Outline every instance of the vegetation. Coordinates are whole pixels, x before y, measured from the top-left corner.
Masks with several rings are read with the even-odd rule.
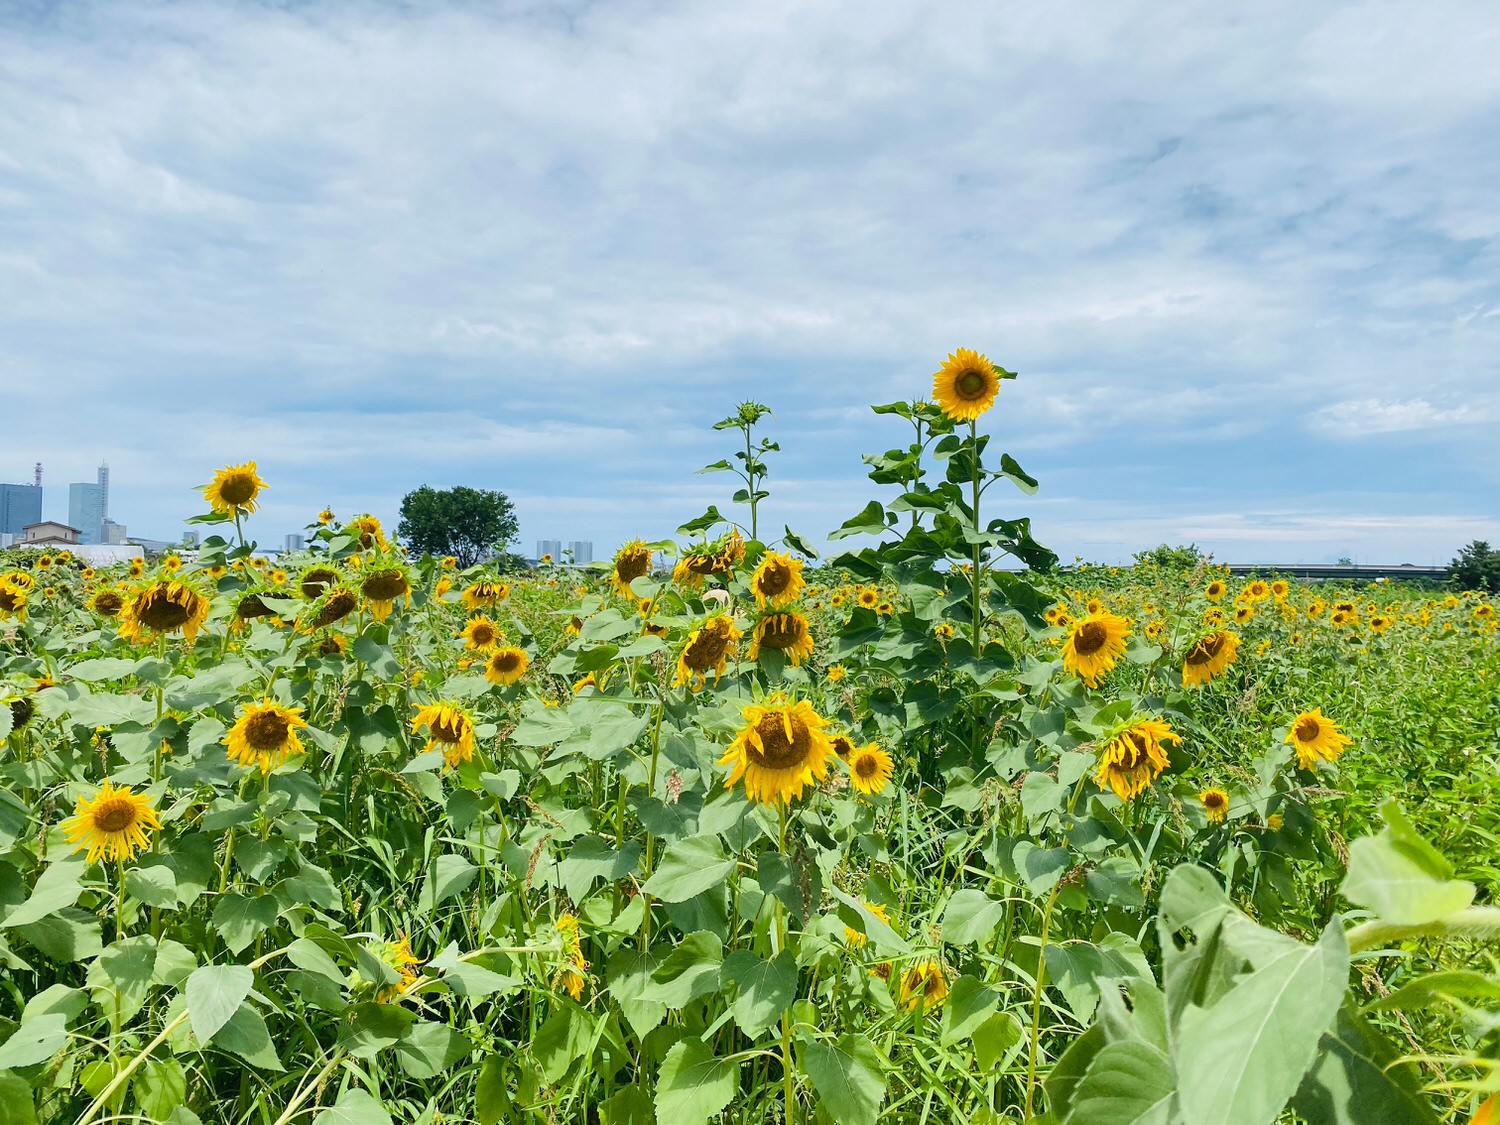
[[[405,495],[401,501],[397,538],[412,554],[455,558],[459,566],[468,567],[490,559],[516,537],[518,526],[512,503],[503,492],[459,486],[444,490],[437,490],[425,485]]]
[[[1471,591],[1500,592],[1500,551],[1491,547],[1486,541],[1476,540],[1462,548],[1449,567],[1449,582],[1458,589]]]
[[[1500,830],[1496,612],[1483,594],[1230,579],[1208,563],[1056,571],[1025,520],[1001,513],[1001,493],[1038,487],[978,426],[1010,373],[961,350],[934,376],[933,401],[876,406],[911,442],[865,460],[887,493],[839,528],[838,541],[878,538],[813,568],[794,533],[768,543],[711,509],[668,542],[623,544],[606,574],[550,565],[521,577],[392,546],[375,517],[319,517],[306,556],[267,562],[245,535],[260,482],[253,465],[225,469],[203,521],[221,526],[197,554],[96,572],[67,557],[14,552],[0,566],[0,1121],[382,1125],[397,1122],[925,1123],[1430,1125],[1495,1112],[1500,1081],[1500,919],[1492,899]],[[744,507],[769,499],[749,426]]]

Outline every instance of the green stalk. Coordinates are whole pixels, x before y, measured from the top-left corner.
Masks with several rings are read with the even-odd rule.
[[[1038,948],[1038,961],[1032,1005],[1031,1025],[1029,1039],[1025,1098],[1023,1120],[1032,1121],[1036,1082],[1036,1064],[1040,1034],[1041,1005],[1045,987],[1046,973],[1045,950],[1047,946],[1051,918],[1059,888],[1055,885],[1044,908]]]

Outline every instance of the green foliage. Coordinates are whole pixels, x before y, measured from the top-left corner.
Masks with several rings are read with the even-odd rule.
[[[504,492],[475,489],[463,486],[440,490],[425,485],[403,496],[397,535],[414,555],[453,556],[461,568],[469,567],[501,551],[516,536],[518,525],[512,504]]]
[[[1163,543],[1152,549],[1137,551],[1132,556],[1136,566],[1150,565],[1169,570],[1192,570],[1202,564],[1211,561],[1213,555],[1204,553],[1194,544],[1173,546]]]
[[[1449,566],[1449,584],[1459,589],[1490,592],[1500,592],[1500,549],[1492,548],[1486,541],[1476,540],[1461,549]]]

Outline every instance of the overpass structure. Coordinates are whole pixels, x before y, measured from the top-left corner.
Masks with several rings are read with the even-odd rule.
[[[1444,582],[1449,574],[1446,566],[1389,565],[1279,564],[1262,563],[1258,564],[1223,564],[1231,574],[1243,576],[1277,574],[1309,580],[1336,580],[1359,581],[1421,579],[1436,582]]]

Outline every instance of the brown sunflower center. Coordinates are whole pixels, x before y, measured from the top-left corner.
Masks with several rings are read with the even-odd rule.
[[[0,610],[13,613],[25,604],[26,599],[21,593],[6,589],[0,589]]]
[[[315,620],[315,626],[321,627],[337,622],[353,611],[357,605],[357,599],[352,592],[346,589],[341,589],[332,594],[319,612]]]
[[[839,759],[845,762],[849,761],[854,751],[854,747],[851,740],[846,735],[836,735],[831,740],[832,747]]]
[[[1308,743],[1315,741],[1321,733],[1321,725],[1316,718],[1309,716],[1299,721],[1294,732],[1294,736],[1299,742]]]
[[[102,803],[93,811],[93,822],[96,829],[106,833],[119,833],[128,829],[136,822],[137,814],[135,806],[132,802],[122,799],[113,799]]]
[[[256,496],[257,486],[255,478],[249,474],[241,473],[232,473],[227,476],[220,485],[219,494],[225,502],[232,505],[243,505]]]
[[[1214,792],[1209,792],[1204,796],[1203,800],[1206,807],[1210,809],[1216,810],[1225,806],[1227,802],[1225,797],[1222,793]]]
[[[701,672],[716,668],[718,664],[725,656],[728,645],[728,636],[716,628],[703,630],[688,644],[683,654],[683,660],[687,667],[695,671]]]
[[[854,763],[854,772],[863,779],[868,779],[877,775],[879,771],[879,762],[875,754],[863,754]]]
[[[456,744],[463,740],[466,730],[466,722],[460,717],[455,717],[450,720],[439,720],[434,722],[430,728],[432,736],[437,740],[447,744]]]
[[[103,592],[95,598],[93,604],[95,609],[104,615],[114,617],[123,607],[123,598],[115,592]]]
[[[494,654],[490,660],[490,668],[497,673],[508,674],[516,671],[520,668],[521,655],[513,651],[501,651]]]
[[[770,562],[761,574],[758,584],[759,592],[768,597],[775,597],[785,592],[791,584],[792,578],[792,572],[790,568],[779,562]]]
[[[249,594],[240,600],[236,609],[237,616],[241,619],[249,619],[269,616],[272,612],[265,604],[257,594]]]
[[[315,599],[323,594],[325,590],[337,580],[338,576],[335,571],[325,568],[316,568],[306,573],[301,580],[300,587],[304,597],[310,600]]]
[[[1146,739],[1136,732],[1126,732],[1120,741],[1121,753],[1117,763],[1117,768],[1127,771],[1136,769],[1146,760],[1149,748]]]
[[[34,710],[31,700],[25,698],[18,698],[10,701],[9,706],[12,719],[13,729],[19,729],[25,726],[33,716]]]
[[[622,554],[616,564],[617,576],[621,582],[627,584],[633,580],[646,574],[650,563],[650,553],[643,550],[632,550]]]
[[[185,591],[175,594],[161,587],[156,587],[143,594],[135,614],[141,623],[154,630],[161,632],[178,628],[189,619],[192,594]]]
[[[1217,655],[1222,645],[1222,638],[1216,633],[1215,635],[1201,639],[1187,652],[1186,661],[1189,665],[1198,666],[1210,663]]]
[[[283,747],[286,743],[290,728],[287,718],[278,711],[269,710],[258,712],[247,720],[244,733],[246,741],[252,749],[261,752],[277,750]]]
[[[802,641],[804,634],[804,628],[800,620],[793,616],[787,615],[767,619],[762,633],[761,646],[782,650],[793,647]]]
[[[493,626],[482,622],[474,625],[471,629],[470,636],[474,643],[482,646],[491,644],[495,639],[496,635]]]
[[[954,389],[960,397],[969,400],[982,398],[986,390],[986,381],[982,372],[975,369],[967,369],[957,376],[954,382]]]
[[[756,729],[760,742],[760,749],[751,744],[746,754],[752,763],[763,768],[779,770],[802,765],[808,758],[811,747],[811,733],[805,722],[796,715],[786,716],[778,712],[770,712],[760,720]]]
[[[1075,653],[1081,656],[1090,656],[1104,648],[1108,639],[1108,632],[1103,624],[1096,622],[1086,622],[1078,628],[1073,639]]]
[[[363,593],[373,601],[391,601],[406,594],[410,590],[406,578],[399,570],[377,571],[365,579],[361,587]]]

